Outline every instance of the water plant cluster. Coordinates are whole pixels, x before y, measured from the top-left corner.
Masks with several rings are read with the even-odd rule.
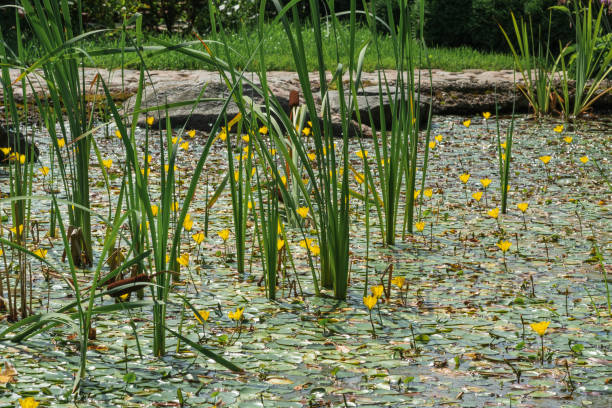
[[[379,98],[389,97],[392,121],[382,112],[371,137],[348,138],[353,114],[360,129],[358,96],[365,53],[379,53],[377,15],[365,13],[373,36],[365,45],[355,42],[357,3],[351,2],[349,34],[331,46],[349,48],[349,65],[326,66],[317,0],[309,2],[318,58],[319,95],[313,94],[296,0],[285,5],[272,0],[295,59],[303,100],[286,111],[267,86],[264,17],[257,22],[259,41],[252,43],[249,58],[259,58],[256,83],[236,67],[228,42],[210,43],[196,35],[200,50],[149,37],[157,46],[146,46],[139,15],[123,21],[120,47],[85,52],[80,44],[98,33],[84,32],[69,12],[68,1],[21,0],[19,9],[47,53],[33,65],[23,66],[25,47],[0,47],[5,121],[41,145],[41,164],[30,144],[5,147],[10,195],[0,201],[8,216],[2,218],[0,300],[4,315],[0,343],[12,349],[45,340],[67,347],[74,381],[70,388],[47,385],[10,402],[35,408],[44,393],[63,403],[75,397],[101,397],[97,363],[119,366],[125,403],[143,404],[136,380],[151,378],[134,367],[134,360],[147,361],[180,382],[193,365],[201,370],[198,386],[176,385],[162,398],[183,404],[238,404],[236,396],[223,394],[245,382],[258,382],[248,403],[284,400],[270,395],[269,386],[293,386],[291,402],[314,405],[348,376],[391,392],[371,397],[388,404],[409,401],[413,386],[428,380],[410,374],[411,364],[429,358],[435,370],[460,370],[466,360],[502,365],[510,403],[525,376],[546,375],[563,379],[563,394],[570,399],[579,388],[581,365],[599,367],[610,347],[599,333],[608,332],[611,312],[606,263],[599,234],[609,234],[609,228],[594,216],[606,210],[606,197],[594,204],[579,195],[571,201],[580,229],[562,220],[558,226],[570,240],[580,231],[580,248],[588,244],[590,274],[598,277],[578,288],[590,301],[575,300],[575,313],[590,323],[586,330],[572,326],[569,280],[555,279],[556,295],[539,296],[541,275],[523,269],[551,267],[565,262],[558,246],[560,236],[535,226],[539,217],[560,217],[547,203],[551,191],[562,196],[561,165],[580,179],[594,179],[609,197],[607,150],[587,151],[582,129],[570,131],[561,123],[538,125],[547,135],[537,148],[517,138],[516,119],[502,120],[496,112],[436,125],[431,110],[422,113],[421,93],[426,88],[414,70],[415,56],[426,62],[428,54],[423,38],[424,1],[419,1],[420,24],[409,18],[408,1],[401,1],[399,14],[387,13],[396,66],[393,74],[379,71]],[[209,134],[170,126],[170,119],[155,121],[173,106],[140,107],[148,74],[144,52],[170,52],[214,66],[230,92],[223,110],[233,101],[241,112],[234,116],[219,115]],[[121,62],[129,51],[142,59],[135,109],[129,114],[119,107],[103,76],[84,84],[81,63],[96,54],[114,55]],[[332,363],[318,349],[305,356],[283,350],[274,368],[262,347],[276,342],[283,348],[296,343],[306,349],[314,342],[345,356]],[[439,293],[433,282],[448,291],[450,281],[467,286],[462,306],[424,292]],[[299,381],[298,363],[307,368],[331,367],[321,385]],[[479,320],[490,335],[488,350],[464,330],[467,319]],[[20,375],[7,357],[0,378],[5,391],[19,385]],[[341,134],[335,134],[328,93],[333,88],[340,93]],[[547,339],[551,330],[567,333],[570,326],[587,340],[567,335],[567,348]],[[491,280],[494,273],[502,292],[488,291],[481,300],[474,284]],[[334,402],[355,405],[356,392],[335,392]],[[383,356],[388,372],[357,352],[370,348],[373,356]],[[440,353],[438,347],[468,338],[465,349]],[[467,141],[476,140],[488,162],[475,167],[469,158],[481,152]],[[535,186],[521,179],[526,170],[545,174]],[[47,83],[48,95],[27,92],[38,79]],[[247,84],[265,100],[258,105],[242,91]],[[227,32],[211,14],[212,29],[223,39]],[[450,163],[441,159],[447,146],[458,147]],[[530,398],[552,396],[540,388],[531,390]],[[26,101],[18,104],[13,90],[20,87]],[[532,245],[545,248],[546,256],[528,251]],[[289,313],[301,322],[286,323],[281,314]],[[212,370],[223,380],[217,385],[206,372]],[[9,66],[21,70],[17,80],[10,77]],[[27,122],[33,109],[40,128]],[[207,97],[205,86],[192,105]],[[606,387],[597,382],[594,390],[605,393]],[[146,118],[144,129],[136,126],[140,117]],[[122,346],[111,342],[121,332]],[[339,21],[332,17],[331,30],[337,30]],[[389,338],[391,349],[377,345]],[[520,309],[527,303],[537,312]],[[267,1],[260,1],[261,17]]]

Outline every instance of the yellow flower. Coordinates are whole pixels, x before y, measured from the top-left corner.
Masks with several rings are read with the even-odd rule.
[[[143,157],[143,161],[144,160],[148,163],[146,164],[150,164],[152,160],[152,157],[149,153],[148,155]]]
[[[443,140],[443,136],[440,134],[436,136],[435,135],[435,139],[438,143],[442,141]]]
[[[65,139],[63,138],[59,138],[61,139],[57,139],[58,147],[60,147],[60,148],[65,146]]]
[[[495,207],[497,208],[492,209],[487,212],[490,217],[497,219],[499,214],[499,208]]]
[[[169,166],[167,163],[165,166],[164,164],[164,169],[167,174],[169,170]],[[173,166],[173,171],[176,172],[178,171],[178,169],[176,165]]]
[[[500,241],[500,242],[496,244],[502,251],[503,252],[505,253],[511,246],[512,245],[510,241]]]
[[[21,408],[37,408],[40,403],[36,401],[33,397],[28,397],[24,399],[19,399],[19,403]]]
[[[584,164],[586,164],[589,160],[588,156],[585,155],[585,156],[580,157],[580,161]]]
[[[33,254],[39,257],[40,258],[45,259],[48,251],[47,249],[42,249],[40,248],[33,251]]]
[[[485,189],[489,186],[492,181],[491,179],[486,178],[484,179],[480,179],[481,184],[482,184]]]
[[[560,125],[556,126],[553,130],[558,133],[561,133],[563,131],[564,127],[563,125]]]
[[[149,126],[153,125],[155,118],[151,116],[149,117],[147,117],[146,121]]]
[[[102,161],[102,165],[108,169],[111,167],[113,162],[112,159],[105,159],[103,160]]]
[[[415,190],[414,193],[414,199],[416,200],[420,194],[421,191],[419,190]]]
[[[467,120],[463,122],[463,124],[466,128],[470,128],[469,127],[471,123],[471,120]]]
[[[187,133],[190,138],[194,138],[196,134],[196,133],[195,129],[193,129],[187,132]]]
[[[185,218],[183,222],[184,229],[187,231],[191,231],[192,228],[194,223],[189,213],[187,213]]]
[[[302,218],[306,218],[308,214],[309,210],[309,208],[307,207],[299,207],[296,211]]]
[[[219,230],[218,235],[224,240],[222,241],[226,241],[229,237],[230,231],[227,229],[225,229],[220,231]]]
[[[547,329],[551,322],[549,321],[540,321],[542,322],[535,323],[531,323],[530,326],[540,337],[543,337],[547,330]]]
[[[182,148],[185,151],[187,151],[189,147],[189,143],[190,142],[186,141],[184,142],[179,145],[181,149]]]
[[[546,155],[544,156],[540,156],[539,159],[545,164],[546,164],[551,160],[551,156]]]
[[[170,209],[173,211],[178,211],[179,207],[179,205],[178,201],[176,201],[171,204],[173,205],[170,205]]]
[[[507,144],[505,143],[507,142],[502,142],[504,143],[500,143],[500,147],[503,149],[506,149]]]
[[[21,235],[23,231],[24,227],[23,224],[21,224],[17,227],[10,228],[10,231],[15,235]]]
[[[287,180],[286,176],[281,176],[281,182],[284,183],[282,184],[286,186],[287,184]]]
[[[309,136],[311,132],[311,129],[307,127],[305,127],[302,131],[302,132],[305,136]]]
[[[194,315],[197,321],[201,324],[203,324],[208,321],[210,315],[210,311],[204,310],[200,310],[196,312],[194,312]]]
[[[234,320],[239,321],[242,317],[243,312],[244,310],[244,306],[241,310],[241,308],[237,308],[235,312],[231,312],[231,310],[228,314],[228,317],[232,320]]]
[[[434,149],[436,145],[436,142],[434,141],[430,141],[429,143],[429,147],[430,149]]]
[[[483,193],[479,191],[480,192],[473,193],[472,196],[478,203],[481,200]]]
[[[308,153],[307,156],[310,159],[308,160],[314,161],[316,158],[316,154],[314,153]]]
[[[276,155],[277,150],[275,149],[270,149],[270,154],[272,155]]]
[[[317,256],[320,255],[320,247],[318,245],[314,245],[310,248],[310,252],[311,252],[313,256]]]
[[[284,227],[283,224],[281,222],[280,218],[277,223],[277,232],[280,236],[283,232]]]
[[[26,156],[22,154],[20,155],[19,156],[19,160],[20,164],[24,164],[26,160]]]
[[[128,298],[130,294],[129,293],[125,293],[125,294],[119,296],[119,299],[122,301],[126,301]]]
[[[364,296],[363,299],[364,304],[370,311],[376,305],[377,301],[377,297],[375,296]]]
[[[528,208],[529,204],[526,202],[522,202],[517,204],[518,209],[522,212],[525,213]]]
[[[431,198],[433,194],[433,190],[430,188],[423,190],[423,193],[427,198]]]
[[[299,243],[299,244],[302,248],[309,249],[311,248],[313,239],[309,238],[304,239],[306,240],[301,240]]]
[[[192,238],[198,245],[202,243],[205,238],[206,238],[204,233],[200,232],[193,235],[192,234]]]
[[[222,128],[221,132],[218,134],[218,138],[222,140],[223,141],[225,141],[227,137],[227,133],[225,129],[226,128]]]
[[[281,239],[278,239],[277,242],[277,250],[279,251],[284,247],[285,241]]]
[[[252,210],[253,206],[253,202],[252,201],[248,201],[247,206],[249,210]]]
[[[462,174],[459,177],[462,183],[466,184],[468,181],[470,177],[470,174],[466,173]]]
[[[152,204],[150,208],[151,208],[151,211],[153,216],[157,216],[159,208],[157,205],[153,204]]]
[[[392,279],[391,283],[401,289],[402,289],[405,283],[405,277],[397,276]]]
[[[189,265],[189,253],[184,253],[177,257],[177,261],[181,266],[185,266],[185,267]]]
[[[268,128],[265,126],[263,126],[259,128],[259,132],[260,134],[264,134],[264,135],[268,133]]]
[[[4,148],[0,148],[0,151],[6,156],[8,156],[9,155],[11,151],[11,147],[2,147]]]
[[[491,114],[490,112],[483,112],[483,114],[482,114],[485,120],[488,120],[490,118]]]
[[[382,285],[379,285],[371,287],[371,291],[374,297],[378,298],[382,297],[384,291],[384,287]]]
[[[250,139],[250,136],[247,134],[242,135],[242,139],[245,143],[249,143]]]
[[[565,136],[563,140],[567,143],[569,144],[570,143],[574,140],[573,139],[571,136]]]
[[[234,173],[234,179],[237,183],[239,180],[239,175],[240,175],[238,170],[235,170]]]
[[[364,157],[367,158],[368,156],[368,151],[366,150],[360,150],[355,153],[359,158],[363,159]]]
[[[120,130],[117,129],[115,132],[115,136],[120,139],[122,139],[122,135],[120,131]],[[59,143],[59,140],[58,141]]]
[[[171,141],[173,145],[177,143],[177,142],[181,142],[183,140],[181,139],[176,136],[171,138]]]
[[[415,223],[415,228],[416,226],[417,231],[422,232],[424,230],[425,226],[425,222],[421,221]]]
[[[150,174],[151,169],[149,168],[147,168],[146,171],[146,176],[149,176]],[[144,169],[140,169],[141,173],[141,174],[144,178],[145,174],[145,169],[143,168]]]

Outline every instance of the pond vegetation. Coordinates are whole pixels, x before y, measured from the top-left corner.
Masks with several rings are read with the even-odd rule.
[[[66,0],[59,4],[22,0],[23,11],[46,54],[31,67],[19,66],[25,50],[1,48],[5,121],[38,145],[40,162],[33,161],[34,150],[20,145],[3,148],[10,181],[4,190],[1,247],[0,393],[6,406],[70,406],[81,401],[92,406],[486,406],[596,406],[610,399],[609,383],[611,302],[607,276],[611,226],[609,169],[611,122],[606,117],[580,121],[590,97],[578,100],[582,108],[565,110],[563,119],[484,112],[478,117],[434,117],[422,114],[414,61],[428,58],[420,24],[410,20],[403,0],[398,17],[389,12],[395,77],[380,76],[380,95],[389,94],[393,119],[389,124],[382,115],[372,137],[348,137],[365,55],[377,52],[377,25],[371,17],[372,40],[359,49],[355,38],[356,3],[352,3],[348,35],[335,48],[348,47],[349,63],[328,67],[322,55],[326,43],[317,23],[313,26],[323,102],[329,87],[339,90],[342,134],[333,134],[330,104],[317,105],[310,84],[300,22],[293,1],[284,7],[274,1],[297,68],[304,102],[286,113],[266,85],[266,54],[260,45],[249,52],[258,58],[259,84],[249,83],[234,63],[227,41],[189,49],[157,38],[157,52],[175,52],[215,67],[231,92],[224,109],[232,99],[242,111],[234,117],[219,115],[210,134],[154,121],[153,109],[139,110],[146,74],[144,56],[135,113],[123,114],[101,76],[89,85],[79,81],[80,60],[89,58],[78,45],[96,33],[81,33],[71,19]],[[144,49],[139,15],[123,23],[121,47],[97,51],[122,58],[128,49],[142,57]],[[12,87],[26,88],[39,67],[49,92],[18,105]],[[258,90],[265,102],[256,106],[241,90],[245,83]],[[8,65],[23,69],[17,81],[9,79]],[[31,108],[43,126],[24,123]],[[260,44],[267,35],[262,17],[257,28]],[[310,0],[313,24],[317,19],[317,2]],[[222,40],[226,31],[213,20],[212,25]],[[585,95],[594,92],[586,75]],[[144,128],[136,127],[140,116],[147,118]],[[591,9],[574,9],[578,17]]]

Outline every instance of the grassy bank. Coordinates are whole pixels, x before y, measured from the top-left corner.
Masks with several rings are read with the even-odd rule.
[[[432,68],[450,71],[460,71],[466,69],[478,69],[491,70],[512,69],[513,60],[510,54],[484,52],[465,47],[457,48],[433,48],[428,49]],[[267,25],[268,37],[263,47],[266,53],[267,70],[296,70],[289,43],[280,25]],[[147,59],[147,68],[152,69],[178,70],[183,69],[211,69],[199,61],[172,53],[165,52],[159,54],[149,53]],[[257,35],[255,30],[244,30],[228,34],[228,45],[233,52],[238,66],[242,68],[257,45]],[[378,37],[380,57],[374,52],[375,47],[371,47],[365,58],[364,71],[374,71],[377,67],[394,68],[392,44],[391,37]],[[348,41],[348,26],[342,26],[337,36],[330,26],[323,25],[323,33],[329,42],[328,46],[324,49],[326,62],[330,66],[334,65],[337,58],[335,42],[342,44]],[[304,27],[303,32],[309,70],[314,70],[317,59],[312,28]],[[104,47],[119,47],[119,38],[115,35],[107,34],[88,44],[86,48],[90,51]],[[160,37],[175,44],[193,41],[192,47],[198,49],[203,47],[195,37],[184,37],[177,35],[160,35]],[[118,67],[120,60],[116,57],[102,56],[93,58],[92,65],[108,68]],[[370,30],[366,27],[359,27],[356,31],[357,50],[372,38]],[[126,55],[128,69],[137,66],[139,59],[135,53]],[[349,47],[340,46],[339,62],[348,63],[348,51]],[[208,35],[203,38],[210,44],[221,41],[220,35]],[[256,69],[258,59],[254,58],[251,69]],[[153,45],[149,38],[144,45]],[[419,62],[415,61],[418,67]]]

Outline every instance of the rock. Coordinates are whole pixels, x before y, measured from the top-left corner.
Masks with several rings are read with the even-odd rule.
[[[381,128],[381,110],[383,111],[386,127],[389,131],[391,127],[391,122],[393,118],[389,95],[384,93],[382,99],[382,105],[378,86],[369,86],[360,90],[357,95],[357,105],[362,124],[372,127],[378,130]],[[328,96],[330,107],[333,113],[340,114],[340,99],[338,91],[330,90]],[[421,95],[420,106],[420,123],[425,124],[428,117],[430,101],[425,97]],[[356,121],[357,119],[357,112],[353,110],[351,118]],[[390,86],[389,91],[392,95],[396,90],[395,86]],[[348,106],[348,95],[345,94],[345,102]],[[370,112],[372,116],[372,122],[370,119]]]
[[[0,148],[11,148],[11,152],[17,152],[21,154],[29,155],[29,157],[35,159],[32,161],[37,162],[40,154],[39,150],[35,144],[31,140],[29,140],[21,133],[10,128],[7,128],[0,124]],[[0,151],[0,164],[4,165],[8,164],[9,155],[6,155],[4,152]]]
[[[143,92],[141,107],[147,113],[140,116],[138,126],[145,126],[146,116],[153,116],[155,120],[153,126],[156,127],[159,121],[165,122],[167,115],[173,128],[186,125],[186,129],[192,129],[210,131],[217,118],[222,112],[225,101],[229,95],[228,87],[222,82],[207,82],[174,84],[163,87],[146,87]],[[255,104],[264,105],[264,99],[249,85],[243,84],[243,95],[252,98]],[[225,113],[228,122],[240,112],[236,103],[232,100],[228,105]],[[183,106],[169,108],[166,115],[166,109],[154,110],[147,110],[157,106],[166,104],[170,105],[189,102],[194,101]],[[288,94],[284,97],[278,95],[276,96],[284,110],[288,113],[289,107]],[[134,107],[136,95],[127,100],[124,106],[125,112],[132,112]],[[198,104],[194,107],[195,102],[198,98],[203,87],[206,87]]]

